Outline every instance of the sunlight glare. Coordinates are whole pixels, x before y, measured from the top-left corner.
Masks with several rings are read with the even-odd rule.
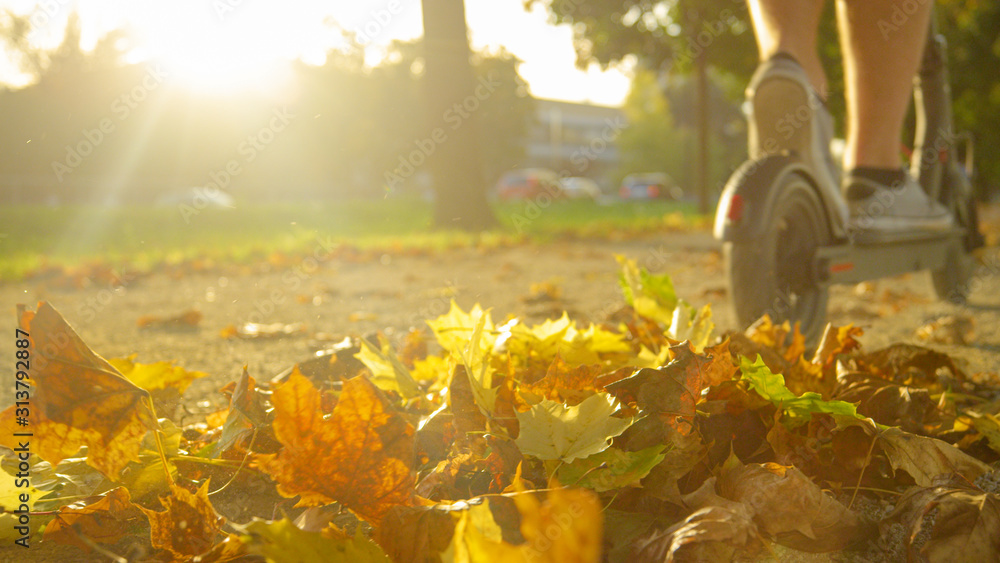
[[[284,18],[275,17],[275,11],[284,11],[277,5],[243,6],[221,12],[210,3],[194,1],[180,1],[168,3],[146,3],[129,18],[129,25],[139,38],[143,55],[150,60],[161,63],[171,82],[201,94],[228,94],[247,91],[275,93],[288,84],[291,74],[288,63],[300,53],[288,51],[289,30],[284,28]]]

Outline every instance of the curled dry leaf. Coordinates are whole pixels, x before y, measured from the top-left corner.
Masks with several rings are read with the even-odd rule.
[[[674,360],[659,369],[644,368],[637,371],[631,376],[607,386],[607,390],[623,401],[635,401],[643,412],[667,415],[673,426],[685,433],[691,432],[696,405],[701,399],[701,393],[704,388],[730,380],[736,370],[730,358],[727,341],[714,348],[707,349],[705,354],[696,354],[688,342],[670,347]]]
[[[915,435],[894,427],[875,430],[869,422],[862,425],[869,434],[877,436],[881,448],[894,470],[904,469],[920,486],[931,486],[935,478],[941,475],[958,474],[971,482],[991,469],[988,465],[963,452],[956,447],[938,439]]]
[[[913,550],[912,542],[924,529],[925,524],[932,522],[929,537],[921,550],[921,555],[931,563],[949,563],[955,561],[1000,561],[1000,496],[973,488],[953,478],[948,484],[931,487],[914,487],[907,491],[899,501],[894,512],[888,516],[882,526],[898,520],[909,530],[908,549]],[[932,521],[924,518],[933,511],[937,511]]]
[[[856,515],[822,489],[796,468],[772,463],[743,465],[737,458],[732,457],[725,463],[717,484],[718,495],[748,505],[758,527],[783,545],[807,552],[827,552],[842,549],[861,538],[864,531],[862,524]]]
[[[756,528],[745,513],[721,506],[709,506],[698,510],[680,522],[665,530],[655,532],[637,541],[634,547],[634,557],[630,560],[636,563],[656,563],[722,561],[732,560],[737,549],[747,546],[756,536]]]
[[[117,543],[129,533],[129,521],[140,516],[139,508],[131,503],[129,491],[123,487],[118,487],[88,502],[81,501],[60,507],[55,517],[45,528],[44,540],[74,546],[89,551],[90,546],[81,540],[79,536],[83,536],[94,542],[109,544]]]
[[[448,548],[454,534],[456,522],[449,509],[437,506],[424,507],[394,506],[388,510],[380,524],[374,531],[373,538],[381,547],[394,563],[423,563],[430,560]]]
[[[339,502],[367,521],[377,523],[393,505],[411,505],[415,480],[411,467],[414,457],[414,428],[394,411],[385,396],[369,381],[362,376],[347,380],[331,416],[324,417],[320,394],[308,379],[294,372],[273,393],[275,435],[284,447],[278,454],[260,456],[259,463],[278,483],[278,492],[286,497],[300,496],[297,506],[314,506]]]
[[[31,442],[34,453],[53,464],[73,456],[85,445],[88,449],[87,463],[112,480],[117,480],[120,471],[131,461],[137,461],[142,439],[146,432],[158,427],[150,406],[150,394],[128,380],[103,358],[92,351],[54,308],[45,302],[39,304],[37,312],[25,311],[23,306],[19,306],[21,328],[30,333],[31,347],[30,376],[36,389],[32,397],[28,424],[33,435]],[[0,444],[14,449],[18,446],[17,432],[24,432],[15,405],[0,413]]]
[[[220,530],[221,521],[208,499],[208,484],[206,481],[195,494],[175,485],[171,485],[171,495],[159,498],[164,511],[156,511],[140,508],[149,519],[151,540],[154,547],[166,550],[178,558],[185,558],[202,554],[208,552],[216,542],[216,538]]]
[[[935,404],[925,388],[907,386],[859,372],[848,372],[838,369],[838,386],[834,392],[833,399],[858,404],[858,413],[871,418],[879,424],[899,426],[910,432],[923,432],[925,420],[935,412]]]
[[[861,347],[857,339],[864,332],[861,328],[848,325],[840,327],[828,324],[825,329],[813,358],[812,362],[819,365],[828,367],[833,365],[839,355],[849,353]]]

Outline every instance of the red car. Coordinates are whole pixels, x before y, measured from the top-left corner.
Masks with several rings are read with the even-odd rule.
[[[502,176],[496,186],[496,195],[501,200],[532,199],[544,193],[555,199],[563,197],[563,192],[558,175],[550,170],[538,168],[511,170]]]

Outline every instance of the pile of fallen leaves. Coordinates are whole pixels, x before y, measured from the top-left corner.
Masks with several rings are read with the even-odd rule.
[[[108,360],[91,351],[51,305],[20,311],[20,328],[31,334],[31,400],[28,427],[18,426],[16,405],[0,414],[0,445],[18,448],[14,433],[31,429],[31,550],[47,544],[69,544],[95,557],[156,561],[628,562],[755,560],[797,551],[850,553],[858,560],[899,560],[919,554],[931,561],[1000,560],[1000,500],[992,467],[1000,451],[1000,405],[996,390],[976,382],[945,354],[908,344],[866,353],[858,345],[859,328],[830,326],[813,354],[796,328],[763,319],[745,332],[714,337],[710,309],[695,309],[676,297],[670,280],[623,260],[621,281],[627,305],[605,324],[581,326],[566,316],[530,326],[512,318],[496,324],[487,310],[458,308],[428,323],[433,341],[413,331],[396,351],[388,340],[347,339],[264,383],[244,374],[222,390],[231,400],[227,411],[204,414],[180,400],[187,385],[201,375],[167,363],[139,364],[132,358]],[[2,465],[11,476],[0,482],[5,534],[13,534],[16,456],[8,451]],[[14,545],[3,550],[24,558]]]

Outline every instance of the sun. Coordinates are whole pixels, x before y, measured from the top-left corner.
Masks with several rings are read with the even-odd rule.
[[[222,0],[215,2],[177,0],[170,2],[142,3],[142,7],[129,15],[128,26],[137,37],[141,58],[160,65],[171,83],[197,93],[225,95],[244,92],[274,93],[287,86],[291,78],[290,61],[302,55],[284,23],[284,12],[278,3],[261,3],[254,7],[251,3]]]

